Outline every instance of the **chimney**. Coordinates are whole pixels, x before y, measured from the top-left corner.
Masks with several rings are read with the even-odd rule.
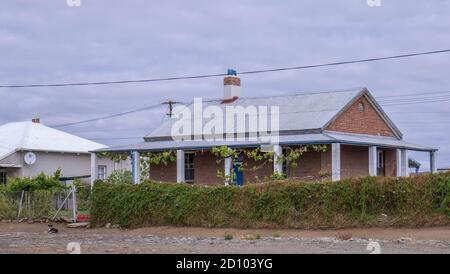
[[[32,123],[40,123],[40,118],[33,118],[32,121]]]
[[[224,79],[224,101],[226,100],[230,100],[239,98],[241,94],[241,83],[240,79],[237,75],[237,74],[236,70],[230,69],[228,69],[227,75]]]

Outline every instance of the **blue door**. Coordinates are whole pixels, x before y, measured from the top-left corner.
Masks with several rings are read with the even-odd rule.
[[[235,163],[233,166],[233,168],[235,176],[234,180],[237,185],[242,186],[244,183],[244,176],[243,171],[239,168],[243,165],[240,163]]]

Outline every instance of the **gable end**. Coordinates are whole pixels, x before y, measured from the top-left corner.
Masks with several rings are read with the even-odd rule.
[[[395,130],[388,120],[377,108],[370,97],[365,93],[357,98],[345,109],[328,123],[324,128],[326,130],[340,132],[378,136],[394,137],[401,138],[401,134]]]

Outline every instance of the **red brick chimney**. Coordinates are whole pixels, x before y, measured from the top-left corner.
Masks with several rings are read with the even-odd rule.
[[[241,83],[240,79],[237,75],[237,71],[229,69],[227,75],[224,79],[224,101],[226,101],[239,98],[241,95]]]

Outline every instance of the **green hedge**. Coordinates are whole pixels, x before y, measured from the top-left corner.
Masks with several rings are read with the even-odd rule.
[[[99,182],[94,186],[91,212],[93,225],[103,225],[107,223],[119,224],[123,227],[155,226],[160,225],[254,228],[331,228],[365,226],[414,226],[445,225],[450,223],[450,173],[397,179],[369,177],[347,180],[337,182],[307,183],[287,181],[248,185],[242,187],[234,186],[223,186],[209,187],[181,184],[164,184],[148,182],[138,185],[114,184]]]

